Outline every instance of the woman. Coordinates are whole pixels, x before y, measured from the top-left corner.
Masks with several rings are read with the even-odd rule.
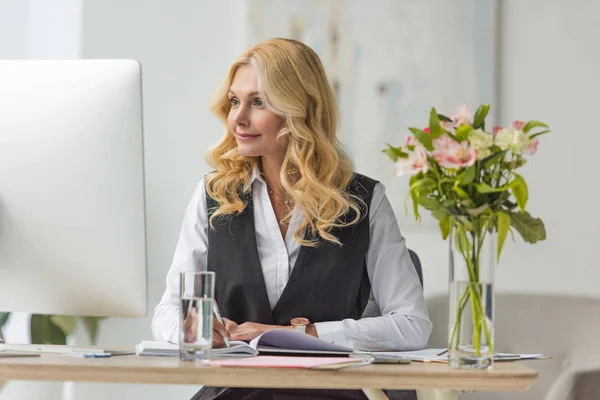
[[[303,317],[310,321],[305,333],[336,343],[363,350],[406,350],[426,347],[432,326],[424,303],[421,285],[382,185],[367,177],[354,173],[352,162],[337,137],[338,113],[333,93],[319,58],[308,46],[294,40],[273,39],[248,49],[232,66],[227,77],[215,94],[211,109],[226,125],[224,137],[208,154],[208,162],[214,169],[198,186],[187,209],[172,265],[167,275],[167,288],[155,312],[152,326],[155,339],[177,342],[180,305],[178,299],[178,273],[187,270],[214,270],[217,274],[215,296],[224,317],[225,326],[215,322],[214,346],[222,346],[225,332],[233,340],[251,340],[267,330],[288,326],[292,318]],[[325,398],[365,398],[361,391],[292,391],[204,388],[194,397],[198,399]]]

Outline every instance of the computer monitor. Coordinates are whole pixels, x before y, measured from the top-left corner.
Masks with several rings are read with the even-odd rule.
[[[147,289],[141,79],[140,64],[131,60],[0,60],[0,311],[89,316],[142,317],[147,314]]]

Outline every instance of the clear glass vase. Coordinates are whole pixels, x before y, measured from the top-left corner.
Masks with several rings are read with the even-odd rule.
[[[496,264],[497,233],[493,218],[485,216],[469,217],[456,217],[451,220],[449,241],[450,245],[449,260],[450,267],[449,276],[449,334],[448,338],[449,364],[451,368],[484,369],[493,367],[494,319],[494,275]]]

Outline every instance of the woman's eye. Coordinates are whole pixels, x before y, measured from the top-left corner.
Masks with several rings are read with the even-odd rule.
[[[259,106],[260,107],[264,106],[264,102],[260,98],[256,98],[253,103],[255,106]]]
[[[235,106],[239,105],[239,101],[235,98],[230,98],[229,100],[231,105],[234,106]]]

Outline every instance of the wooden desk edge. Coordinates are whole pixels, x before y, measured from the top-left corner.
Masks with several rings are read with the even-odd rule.
[[[268,373],[263,369],[213,367],[187,368],[168,368],[141,363],[121,364],[92,359],[74,363],[49,363],[5,362],[0,363],[0,381],[15,380],[65,381],[84,382],[129,383],[148,384],[182,384],[237,387],[306,388],[346,388],[351,389],[372,388],[395,389],[427,389],[524,391],[533,385],[539,376],[539,372],[522,365],[515,371],[501,371],[491,376],[485,374],[452,372],[445,369],[429,371],[425,374],[418,371],[405,370],[402,375],[398,375],[398,368],[378,368],[373,371],[373,366],[336,370],[323,370],[271,369]]]

